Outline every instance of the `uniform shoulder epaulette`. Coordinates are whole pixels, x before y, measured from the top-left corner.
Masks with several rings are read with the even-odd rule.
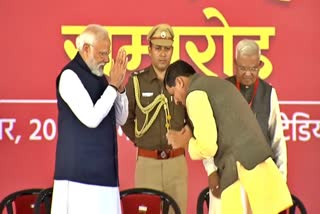
[[[144,72],[146,70],[144,69],[141,70],[132,72],[134,73],[132,74],[135,76],[140,74]]]

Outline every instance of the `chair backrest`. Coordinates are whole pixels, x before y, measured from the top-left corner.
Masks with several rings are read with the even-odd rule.
[[[14,192],[10,194],[3,199],[0,204],[0,214],[2,214],[4,210],[6,210],[8,214],[33,214],[34,210],[34,204],[38,195],[42,189],[35,188],[37,189],[27,189]]]
[[[207,187],[203,189],[200,193],[197,200],[197,214],[201,214],[206,213],[208,212],[204,212],[204,202],[206,205],[207,211],[209,207],[209,187]]]
[[[170,207],[174,212],[176,214],[180,214],[181,212],[179,207],[175,200],[169,195],[161,191],[145,188],[133,188],[131,189],[127,189],[120,192],[121,201],[123,214],[134,214],[139,213],[139,208],[145,208],[145,212],[140,211],[140,213],[155,213],[155,214],[159,213],[168,214]]]
[[[39,194],[35,202],[34,207],[34,214],[50,214],[51,208],[52,196],[53,192],[53,188],[51,187],[49,188],[43,189]]]
[[[296,214],[298,213],[303,214],[307,214],[307,211],[302,201],[296,196],[292,194],[291,194],[293,202],[293,206],[289,208],[289,214]]]
[[[197,214],[203,214],[204,212],[204,203],[206,203],[206,207],[208,210],[209,206],[209,197],[210,199],[209,193],[209,189],[210,188],[206,187],[200,193],[197,200]],[[292,206],[287,210],[289,210],[289,214],[307,214],[306,208],[305,207],[302,201],[296,196],[292,194],[291,195],[293,202],[293,206]],[[286,213],[285,211],[281,213]]]

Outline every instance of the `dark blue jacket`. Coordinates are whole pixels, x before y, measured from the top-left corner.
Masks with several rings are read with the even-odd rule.
[[[115,111],[113,106],[108,114],[96,128],[90,128],[81,123],[61,97],[59,91],[59,82],[62,71],[57,78],[56,83],[56,90],[58,105],[58,138],[56,154],[56,160],[54,180],[68,180],[88,184],[114,187],[118,185],[118,166],[117,143]],[[105,90],[108,84],[105,77],[99,77],[93,74],[78,53],[74,59],[61,70],[70,69],[76,73],[89,94],[94,104],[95,104]]]

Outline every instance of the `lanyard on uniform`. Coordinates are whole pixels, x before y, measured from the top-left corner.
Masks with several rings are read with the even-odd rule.
[[[250,108],[251,107],[253,100],[256,95],[259,83],[259,80],[257,79],[254,84],[254,88],[253,93],[251,99],[249,103]],[[240,92],[241,94],[240,88],[240,84],[236,79],[236,86]]]

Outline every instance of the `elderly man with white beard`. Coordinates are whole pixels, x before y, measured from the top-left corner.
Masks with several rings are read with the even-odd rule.
[[[128,101],[123,83],[128,60],[124,50],[119,50],[110,71],[109,77],[105,77],[103,71],[105,64],[109,63],[110,45],[110,39],[107,31],[101,25],[90,25],[75,39],[78,52],[75,57],[63,68],[56,81],[56,90],[58,105],[58,139],[56,153],[53,196],[51,213],[55,214],[108,213],[121,214],[121,208],[119,194],[119,188],[116,126],[122,125],[126,122],[128,114]]]

